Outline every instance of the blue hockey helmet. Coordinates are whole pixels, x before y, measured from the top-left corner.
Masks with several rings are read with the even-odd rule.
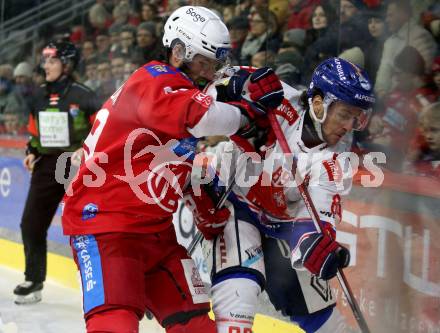
[[[314,94],[318,91],[323,94],[324,102],[324,115],[322,119],[317,119],[312,111],[313,118],[321,123],[325,120],[328,107],[333,101],[342,101],[352,106],[360,108],[363,112],[363,117],[354,127],[355,130],[362,130],[366,125],[371,114],[375,99],[372,85],[365,71],[350,62],[340,58],[330,58],[318,65],[313,74],[311,82],[307,92],[309,99],[309,105]]]

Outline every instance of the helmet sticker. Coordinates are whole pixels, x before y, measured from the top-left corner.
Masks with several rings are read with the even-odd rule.
[[[336,66],[337,73],[340,79],[340,80],[344,81],[348,80],[347,79],[343,70],[342,65],[339,59],[338,58],[334,58],[334,59]]]
[[[370,90],[371,89],[371,85],[367,79],[360,73],[359,74],[359,82],[362,88],[366,90]]]
[[[183,30],[180,26],[177,30],[177,33],[185,39],[187,40],[187,42],[191,41],[193,38],[193,34]]]
[[[43,57],[56,57],[57,55],[57,49],[55,48],[45,47],[47,48],[44,48],[42,53],[43,55]]]
[[[191,7],[186,11],[186,15],[187,14],[191,16],[193,21],[196,22],[202,22],[202,23],[206,21],[206,20],[203,16],[196,12],[195,12],[193,7]]]
[[[229,48],[225,48],[219,47],[216,51],[216,59],[223,61],[226,60],[229,55],[230,51],[230,49]]]

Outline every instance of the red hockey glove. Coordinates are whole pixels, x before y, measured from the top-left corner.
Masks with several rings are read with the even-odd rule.
[[[225,226],[230,215],[230,211],[226,207],[216,210],[212,201],[205,191],[201,188],[202,192],[200,196],[197,196],[191,191],[189,195],[185,196],[185,205],[190,208],[193,214],[195,224],[199,230],[203,235],[205,239],[209,240],[213,239],[218,235],[222,233]]]
[[[293,267],[305,267],[313,274],[325,280],[331,279],[336,275],[338,268],[343,268],[348,266],[350,259],[350,254],[348,250],[337,242],[333,240],[335,237],[335,231],[330,223],[324,222],[324,233],[318,232],[312,221],[296,222],[292,229],[291,239],[292,255],[292,263]]]
[[[281,82],[278,77],[272,69],[267,67],[264,67],[257,70],[251,74],[250,79],[250,83],[248,87],[248,92],[249,90],[251,100],[261,105],[266,109],[272,108],[276,108],[282,103],[284,96],[284,92],[282,87]]]
[[[313,240],[312,246],[306,254],[303,260],[304,267],[306,267],[310,272],[323,279],[328,280],[336,276],[338,268],[343,268],[347,267],[350,261],[350,254],[347,248],[344,247],[337,242],[333,240],[327,235],[319,234],[309,236],[311,242]]]

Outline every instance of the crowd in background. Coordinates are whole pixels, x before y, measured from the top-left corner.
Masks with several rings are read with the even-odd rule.
[[[414,172],[440,178],[440,106],[440,70],[439,36],[440,32],[440,5],[437,1],[379,0],[224,0],[217,1],[200,0],[96,0],[83,23],[70,26],[64,31],[57,31],[39,43],[42,47],[51,39],[68,39],[81,50],[81,59],[76,74],[80,81],[95,91],[101,100],[105,101],[135,69],[152,60],[159,60],[163,58],[162,35],[163,25],[169,13],[179,6],[188,4],[205,6],[214,10],[222,17],[230,31],[232,44],[231,61],[232,65],[272,66],[283,81],[300,89],[305,89],[317,64],[328,57],[339,56],[365,69],[373,82],[378,100],[367,130],[356,134],[353,142],[362,151],[381,151],[387,154],[387,167],[395,171]],[[39,65],[39,59],[29,56],[16,63],[0,64],[0,100],[1,132],[11,136],[26,134],[27,115],[35,88],[44,82],[44,74]]]

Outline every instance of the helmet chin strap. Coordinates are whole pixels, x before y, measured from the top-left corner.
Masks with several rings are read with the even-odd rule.
[[[308,98],[309,109],[309,113],[313,121],[314,126],[319,138],[323,141],[325,142],[323,135],[322,129],[322,125],[326,119],[327,118],[328,110],[329,106],[337,99],[335,97],[328,94],[326,94],[323,100],[323,115],[321,119],[319,119],[316,115],[316,113],[313,106],[312,98]]]

